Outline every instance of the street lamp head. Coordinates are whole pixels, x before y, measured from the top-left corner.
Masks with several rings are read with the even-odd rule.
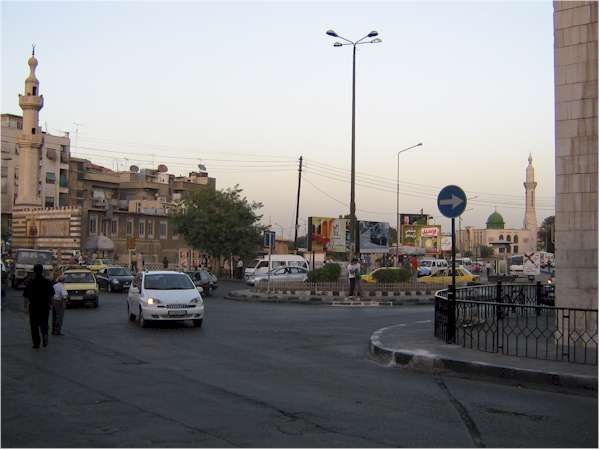
[[[343,44],[339,42],[336,42],[332,45],[335,47],[341,47]]]
[[[376,31],[371,31],[368,35],[368,37],[374,37],[378,36],[378,32]]]
[[[421,142],[415,145],[419,146],[422,146],[424,144]]]
[[[371,40],[370,43],[380,43],[383,41],[379,38],[378,38]]]
[[[337,33],[333,30],[329,30],[325,33],[328,35],[334,37],[338,37]]]

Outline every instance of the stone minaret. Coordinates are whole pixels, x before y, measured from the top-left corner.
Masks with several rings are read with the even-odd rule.
[[[19,183],[17,197],[15,201],[15,209],[34,207],[42,207],[41,200],[38,190],[40,178],[39,170],[40,152],[43,145],[43,136],[38,125],[39,119],[39,112],[43,106],[43,96],[39,95],[39,82],[35,74],[35,70],[38,64],[34,49],[28,63],[31,72],[25,81],[25,95],[19,95],[19,105],[23,112],[23,128],[17,139],[19,151]]]
[[[535,207],[535,189],[537,184],[534,180],[534,169],[532,165],[532,157],[530,154],[528,159],[529,163],[526,169],[526,180],[524,184],[525,191],[526,206],[524,220],[524,229],[537,233],[537,223]]]

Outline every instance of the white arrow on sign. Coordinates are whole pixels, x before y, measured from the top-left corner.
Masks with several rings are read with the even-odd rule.
[[[454,209],[463,203],[465,201],[461,198],[456,196],[457,195],[452,194],[450,199],[444,199],[440,200],[440,205],[444,206],[447,205],[451,205],[451,208]]]

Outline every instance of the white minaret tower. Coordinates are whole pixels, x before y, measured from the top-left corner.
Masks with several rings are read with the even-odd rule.
[[[530,153],[528,160],[529,163],[526,169],[526,180],[524,184],[526,198],[525,196],[526,205],[524,221],[524,229],[534,232],[537,232],[537,223],[535,207],[535,189],[537,184],[534,180],[534,169],[532,165],[532,157]]]
[[[19,183],[17,197],[15,201],[15,209],[42,206],[38,188],[40,178],[39,171],[40,152],[43,145],[43,136],[39,124],[39,112],[43,106],[43,96],[39,95],[39,82],[35,74],[35,70],[38,64],[35,54],[35,46],[33,45],[32,54],[28,61],[30,73],[25,82],[25,95],[19,94],[19,105],[23,112],[23,128],[17,139],[19,150]]]

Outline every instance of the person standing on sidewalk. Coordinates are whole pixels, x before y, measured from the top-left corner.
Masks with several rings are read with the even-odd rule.
[[[244,277],[244,263],[241,257],[240,257],[237,262],[237,278],[239,279],[243,279]]]
[[[360,265],[357,258],[352,258],[351,263],[347,268],[350,288],[349,286],[349,296],[352,298],[357,290],[357,283],[360,276]]]
[[[56,282],[53,287],[54,291],[52,310],[52,334],[62,336],[62,328],[64,316],[64,312],[68,295],[63,284],[64,280],[64,275],[59,275]]]
[[[30,280],[25,289],[23,296],[29,300],[29,316],[33,347],[36,349],[40,347],[40,331],[41,333],[42,343],[45,348],[48,344],[48,325],[49,311],[51,307],[54,294],[54,289],[50,280],[46,279],[43,275],[43,265],[37,264],[33,267],[34,273],[34,278]]]

